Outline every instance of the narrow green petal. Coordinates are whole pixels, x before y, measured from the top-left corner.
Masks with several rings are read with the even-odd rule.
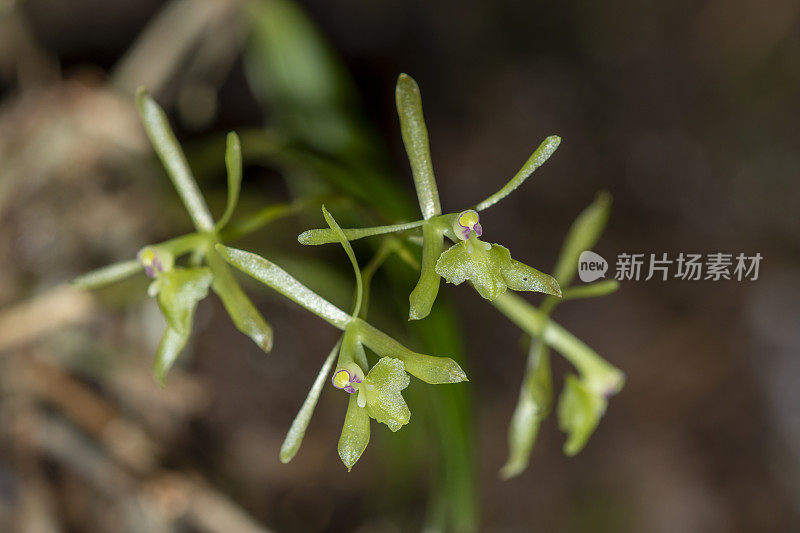
[[[215,248],[226,261],[240,270],[251,276],[340,329],[344,329],[352,318],[343,311],[318,295],[282,269],[264,258],[252,253],[218,244]]]
[[[307,428],[316,406],[322,389],[327,380],[339,349],[341,339],[334,347],[324,362],[306,398],[288,431],[280,450],[280,459],[282,463],[287,463],[291,461],[298,451],[302,443]]]
[[[143,270],[143,268],[139,261],[135,260],[120,262],[105,266],[74,278],[71,283],[74,285],[83,289],[97,289],[129,277]]]
[[[523,166],[511,180],[498,191],[475,206],[476,211],[487,209],[507,196],[517,188],[538,168],[555,152],[561,142],[561,138],[557,136],[548,136],[534,152]]]
[[[603,396],[594,392],[574,374],[568,374],[565,380],[564,387],[559,400],[558,412],[559,424],[560,429],[568,434],[564,447],[564,454],[571,456],[581,451],[596,428],[606,409],[607,402]]]
[[[155,376],[159,383],[164,387],[167,372],[169,371],[187,343],[191,331],[181,333],[167,326],[159,344],[155,358],[154,369]]]
[[[212,289],[219,297],[236,328],[241,332],[248,336],[265,352],[270,352],[273,345],[273,330],[240,286],[227,264],[215,249],[210,249],[206,254],[206,260],[213,273],[214,277],[212,284]]]
[[[563,291],[563,300],[591,298],[605,296],[613,293],[618,290],[620,285],[617,280],[605,280],[571,287]]]
[[[413,222],[364,228],[356,228],[342,229],[346,239],[350,241],[381,234],[404,231],[422,226],[426,222],[423,220]],[[337,234],[331,229],[312,229],[301,233],[298,237],[298,242],[305,245],[318,245],[334,243],[339,241]]]
[[[363,286],[361,272],[356,256],[352,247],[342,230],[334,218],[323,205],[322,210],[323,215],[331,230],[333,230],[344,249],[353,267],[356,280],[356,297],[352,316],[358,316],[361,307],[363,295]]]
[[[165,168],[185,206],[196,228],[200,231],[210,231],[214,229],[214,223],[205,200],[202,195],[189,167],[185,155],[171,129],[165,114],[158,104],[153,100],[144,88],[140,87],[137,91],[136,98],[137,106],[147,134],[158,156]]]
[[[240,192],[242,176],[242,161],[241,146],[238,135],[234,132],[230,132],[227,137],[225,160],[227,172],[228,195],[226,209],[223,215],[216,224],[216,229],[219,230],[226,226],[230,220],[237,205]]]
[[[581,212],[572,224],[564,241],[554,269],[554,276],[562,286],[568,286],[577,273],[578,261],[581,252],[591,250],[602,235],[608,220],[612,198],[608,192],[601,192],[596,197],[593,203]]]
[[[425,219],[441,214],[441,209],[437,187],[434,176],[430,152],[428,134],[423,115],[420,91],[416,82],[406,74],[401,74],[398,79],[396,89],[396,103],[401,127],[402,137],[410,163],[421,211]]]
[[[365,450],[370,440],[370,418],[365,408],[359,407],[357,403],[357,394],[350,394],[348,406],[338,446],[338,454],[349,472]]]
[[[418,320],[428,316],[438,294],[440,283],[440,276],[436,269],[437,262],[442,254],[444,243],[444,236],[438,226],[432,223],[428,223],[423,226],[423,239],[422,262],[419,280],[409,296],[409,320]]]
[[[499,474],[506,480],[522,473],[528,466],[531,452],[535,443],[541,423],[549,414],[552,405],[553,395],[553,387],[550,366],[549,351],[546,345],[540,341],[533,339],[529,351],[527,368],[520,391],[518,401],[509,428],[509,458]]]
[[[436,357],[417,353],[410,350],[391,337],[367,323],[359,320],[359,322],[350,327],[359,327],[363,344],[379,355],[391,357],[399,359],[404,363],[406,372],[430,384],[456,383],[468,380],[467,376],[458,364],[453,359],[446,357]]]

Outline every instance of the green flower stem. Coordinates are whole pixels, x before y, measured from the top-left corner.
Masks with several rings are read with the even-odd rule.
[[[294,215],[309,207],[312,202],[300,201],[290,203],[280,203],[267,206],[247,216],[241,220],[228,226],[220,232],[220,241],[229,242],[241,238],[257,231],[269,224],[277,220]]]
[[[390,255],[397,250],[397,243],[396,239],[390,238],[382,241],[380,246],[367,265],[361,271],[363,291],[361,310],[358,317],[366,321],[369,305],[372,278],[379,268]]]
[[[546,314],[515,294],[506,293],[493,300],[492,304],[521,329],[535,338],[541,338],[547,345],[561,353],[582,375],[591,388],[599,394],[608,395],[618,392],[624,383],[624,374],[600,357],[597,353],[567,330],[549,318]]]

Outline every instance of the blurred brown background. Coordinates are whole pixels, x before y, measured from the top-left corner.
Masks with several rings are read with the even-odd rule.
[[[519,191],[481,219],[487,240],[506,244],[517,258],[548,271],[571,220],[603,188],[615,195],[610,226],[596,250],[610,261],[619,253],[762,253],[758,281],[628,281],[613,297],[564,305],[555,317],[629,377],[583,453],[566,459],[554,417],[544,424],[528,472],[506,483],[496,475],[506,455],[506,432],[525,363],[517,328],[463,287],[442,289],[456,298],[474,398],[480,531],[788,532],[800,529],[800,126],[800,3],[791,1],[522,2],[320,1],[301,2],[354,77],[367,117],[390,152],[402,186],[413,191],[394,110],[393,89],[398,72],[410,72],[420,84],[444,209],[468,205],[503,185],[546,134],[564,138],[556,155]],[[201,1],[172,22],[174,39],[212,58],[203,63],[155,47],[137,67],[129,55],[164,3],[152,0],[0,0],[0,530],[17,531],[416,531],[424,524],[429,480],[425,441],[392,444],[395,435],[373,425],[373,444],[349,476],[335,453],[344,408],[340,396],[324,392],[299,456],[288,466],[277,461],[279,445],[336,333],[316,318],[250,283],[246,287],[277,332],[276,349],[268,357],[232,328],[217,299],[200,305],[192,346],[165,390],[152,381],[149,365],[162,326],[154,304],[142,297],[143,280],[97,294],[77,294],[61,285],[83,271],[133,256],[142,245],[186,231],[189,223],[153,160],[128,93],[139,83],[147,84],[167,110],[188,150],[227,130],[261,127],[265,114],[249,87],[238,51],[233,2]],[[241,204],[256,206],[287,195],[278,173],[248,167]],[[272,227],[253,244],[297,254],[296,232],[320,224],[317,216]],[[224,204],[224,175],[200,176],[214,208]],[[332,252],[328,256],[348,276],[345,259]],[[556,376],[569,368],[558,360]]]

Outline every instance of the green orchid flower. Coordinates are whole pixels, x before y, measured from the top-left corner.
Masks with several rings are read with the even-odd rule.
[[[504,187],[470,209],[456,213],[443,214],[431,160],[428,135],[423,114],[419,87],[410,76],[401,73],[396,86],[396,101],[402,135],[409,161],[423,219],[416,221],[391,225],[342,230],[347,240],[351,240],[394,232],[403,233],[410,238],[422,237],[422,257],[419,280],[409,296],[409,320],[422,319],[429,314],[438,294],[441,277],[454,285],[468,281],[484,299],[493,300],[507,290],[540,292],[559,297],[561,293],[558,283],[553,277],[512,259],[508,250],[501,245],[484,243],[479,240],[483,232],[478,213],[492,206],[510,194],[553,154],[561,142],[558,136],[547,137],[518,172]],[[314,229],[302,233],[298,238],[301,244],[316,245],[337,242],[338,238],[331,229]],[[445,236],[456,244],[445,250]]]

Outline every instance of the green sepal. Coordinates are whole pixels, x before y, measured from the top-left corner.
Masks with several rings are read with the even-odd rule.
[[[428,219],[441,214],[441,207],[436,183],[433,171],[429,146],[428,134],[423,115],[420,91],[416,81],[406,74],[401,74],[398,79],[396,87],[396,103],[401,129],[402,137],[410,164],[421,211],[424,219]]]
[[[76,286],[83,289],[97,289],[127,278],[143,270],[141,263],[137,260],[131,260],[120,262],[105,266],[74,278],[71,283]]]
[[[509,182],[498,191],[475,206],[476,211],[484,210],[498,202],[510,194],[517,188],[538,168],[554,153],[560,144],[561,138],[557,136],[548,136],[540,145],[529,158],[523,166]]]
[[[596,244],[603,232],[608,220],[612,198],[608,192],[599,192],[592,204],[580,213],[571,226],[564,241],[555,266],[553,270],[554,276],[562,286],[568,286],[575,276],[577,272],[579,256],[584,251],[591,250]]]
[[[225,161],[227,173],[227,178],[228,194],[227,198],[226,209],[223,215],[216,224],[215,229],[218,231],[225,227],[230,220],[237,205],[240,192],[242,177],[242,157],[241,144],[238,135],[234,132],[230,132],[227,137],[225,157]]]
[[[283,464],[287,463],[291,461],[299,450],[307,428],[316,406],[322,389],[330,373],[338,351],[339,351],[340,341],[333,348],[324,362],[309,392],[298,413],[292,423],[282,444],[280,451],[280,459]]]
[[[335,326],[343,330],[352,319],[349,315],[301,283],[287,272],[273,263],[262,257],[253,253],[217,244],[216,249],[227,262],[243,272],[251,276]]]
[[[532,339],[529,351],[526,373],[522,383],[517,404],[508,430],[509,444],[509,458],[500,473],[505,480],[522,473],[528,466],[531,452],[533,448],[542,422],[550,413],[553,401],[553,387],[549,351],[546,345],[538,339]]]
[[[174,135],[164,112],[142,86],[136,92],[136,101],[138,110],[148,136],[155,150],[174,186],[182,200],[197,230],[202,231],[211,231],[214,227],[214,223],[205,200],[190,169],[183,151]]]
[[[583,449],[597,426],[606,409],[607,401],[601,394],[594,392],[591,387],[574,374],[570,374],[565,377],[564,387],[559,399],[558,412],[559,426],[568,436],[563,448],[565,454],[571,456],[576,454]]]
[[[435,269],[438,274],[449,282],[458,285],[468,279],[483,298],[491,301],[505,292],[507,288],[517,291],[532,291],[561,296],[559,284],[554,278],[518,261],[512,259],[509,250],[501,245],[484,243],[473,236],[468,240],[457,243],[439,256]]]
[[[214,276],[212,290],[217,294],[236,328],[249,337],[265,352],[270,352],[273,346],[273,330],[243,290],[225,261],[215,249],[209,249],[206,253],[205,259]]]
[[[338,444],[338,454],[349,472],[365,450],[370,440],[370,417],[366,409],[358,406],[356,394],[350,394],[348,406],[340,438]]]
[[[401,360],[390,357],[382,357],[370,371],[359,388],[364,392],[366,403],[366,408],[370,416],[380,423],[385,423],[394,433],[410,421],[411,413],[401,393],[409,384],[410,380],[405,370],[405,366]]]
[[[457,383],[468,380],[466,375],[457,362],[448,357],[437,357],[413,352],[391,337],[358,318],[350,327],[358,328],[362,343],[380,356],[400,359],[404,364],[406,372],[429,384]]]
[[[428,221],[423,227],[423,240],[422,261],[418,283],[409,295],[409,320],[419,320],[428,316],[437,297],[440,284],[440,276],[436,269],[437,262],[442,254],[444,246],[444,235],[438,224]]]

